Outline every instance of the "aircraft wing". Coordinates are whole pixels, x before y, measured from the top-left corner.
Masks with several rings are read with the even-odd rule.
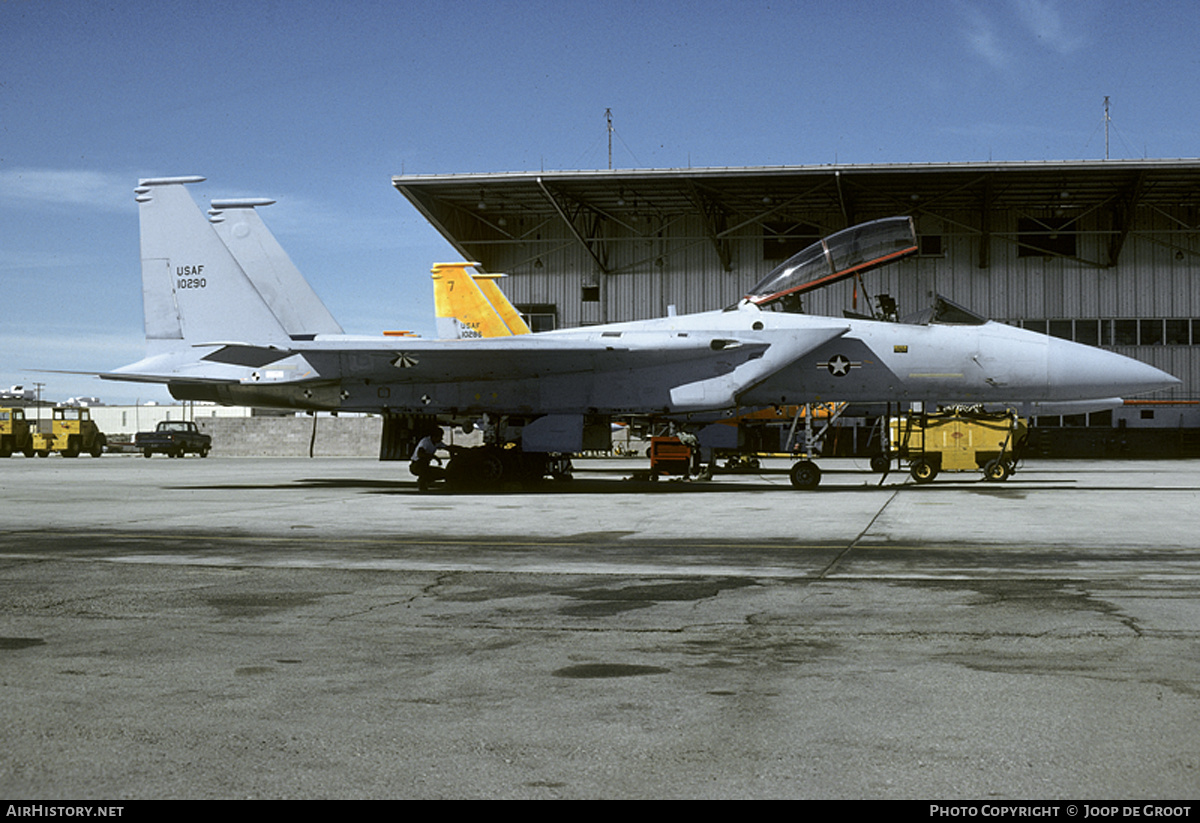
[[[328,339],[262,344],[223,342],[201,345],[198,352],[173,351],[149,358],[103,378],[182,384],[268,387],[338,385],[350,392],[389,385],[397,408],[423,395],[458,408],[479,392],[503,392],[509,404],[525,406],[531,394],[538,394],[544,407],[581,403],[588,408],[647,409],[685,413],[734,407],[739,396],[825,342],[845,334],[850,327],[843,323],[820,323],[782,335],[763,336],[755,332],[708,332],[673,329],[614,329],[450,341],[338,336]]]
[[[683,336],[657,332],[625,332],[620,334],[558,337],[547,335],[441,341],[416,338],[392,340],[379,338],[297,341],[290,345],[255,345],[247,343],[218,343],[202,359],[210,363],[259,368],[299,354],[314,363],[336,364],[343,373],[377,373],[389,382],[452,382],[466,380],[515,380],[549,375],[636,369],[648,366],[662,366],[689,361],[742,362],[765,351],[772,345],[757,339],[695,335]]]

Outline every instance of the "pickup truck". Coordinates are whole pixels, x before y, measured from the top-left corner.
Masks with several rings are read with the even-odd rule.
[[[162,453],[172,457],[181,457],[190,452],[199,454],[202,458],[207,456],[211,448],[211,436],[200,432],[194,421],[163,421],[158,423],[153,432],[137,432],[134,438],[134,447],[142,452],[145,457],[149,458],[156,453]]]

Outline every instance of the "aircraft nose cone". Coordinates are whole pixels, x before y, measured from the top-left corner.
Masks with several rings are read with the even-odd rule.
[[[1127,397],[1176,386],[1182,382],[1168,373],[1134,359],[1108,351],[1051,337],[1048,354],[1049,384],[1053,393],[1063,399],[1086,399],[1117,396]]]

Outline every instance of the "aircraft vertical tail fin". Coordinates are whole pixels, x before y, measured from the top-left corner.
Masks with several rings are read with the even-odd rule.
[[[236,261],[287,332],[292,337],[306,337],[318,334],[344,334],[343,330],[257,213],[256,207],[270,205],[276,201],[267,199],[212,200],[209,212],[209,221]]]
[[[289,341],[289,335],[184,188],[186,184],[201,182],[203,177],[143,178],[135,191],[139,205],[145,327],[148,355],[185,345],[234,341],[262,343]]]
[[[500,290],[496,280],[507,275],[502,274],[478,273],[471,276],[474,281],[493,308],[503,321],[512,335],[517,335],[530,333],[530,329],[514,306]]]
[[[466,272],[466,268],[480,264],[470,262],[456,263],[436,263],[431,271],[434,283],[435,309],[438,337],[444,339],[495,337],[510,336],[512,333],[472,278]]]

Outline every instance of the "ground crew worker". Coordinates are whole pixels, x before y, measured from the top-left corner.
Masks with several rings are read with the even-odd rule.
[[[445,469],[441,468],[441,458],[436,455],[439,450],[449,452],[449,447],[443,442],[443,434],[440,428],[435,428],[430,434],[420,440],[413,453],[410,460],[410,472],[418,478],[418,490],[425,490],[431,487],[434,482],[445,479],[446,475]],[[432,465],[435,460],[439,465]]]

